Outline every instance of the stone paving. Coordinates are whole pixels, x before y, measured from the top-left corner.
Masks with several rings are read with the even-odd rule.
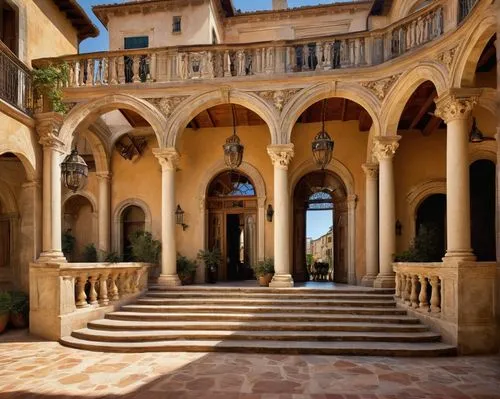
[[[0,398],[79,398],[182,399],[186,398],[211,399],[415,399],[425,398],[440,399],[481,399],[500,398],[500,356],[444,358],[407,358],[312,356],[297,356],[200,353],[168,353],[114,354],[82,351],[63,347],[57,343],[44,341],[31,337],[24,331],[11,331],[0,335]]]

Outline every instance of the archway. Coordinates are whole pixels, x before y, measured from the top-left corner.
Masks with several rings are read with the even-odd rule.
[[[212,250],[218,248],[222,254],[222,262],[218,277],[222,280],[245,280],[253,277],[252,266],[257,262],[257,241],[258,219],[257,210],[258,204],[255,186],[251,179],[240,170],[228,170],[217,175],[208,185],[206,205],[208,212],[207,224],[208,236],[208,249]]]
[[[496,173],[496,168],[494,162],[487,160],[479,160],[472,163],[470,167],[470,185],[471,229],[471,241],[473,249],[478,261],[496,261],[496,240],[495,219],[496,195],[495,189]]]
[[[63,220],[62,249],[67,259],[72,262],[87,262],[92,260],[87,258],[85,254],[87,246],[92,245],[96,246],[97,242],[97,215],[95,201],[89,194],[82,193],[74,195],[70,195],[63,203]]]
[[[307,263],[328,263],[328,279],[341,283],[347,283],[349,278],[348,255],[348,219],[347,190],[341,179],[331,171],[314,171],[303,176],[294,188],[293,199],[293,275],[294,281],[303,281],[308,279],[308,273],[316,273],[319,271],[313,267]],[[309,212],[322,212],[321,217],[325,219],[323,231],[317,233],[315,237],[308,237],[308,231],[307,222],[313,219],[307,217]],[[313,259],[307,259],[307,252],[312,255]],[[318,279],[325,279],[324,274]],[[315,252],[315,246],[319,247]]]
[[[130,205],[123,210],[122,217],[122,222],[121,229],[123,238],[121,252],[123,256],[123,261],[126,262],[133,261],[133,258],[130,247],[131,243],[130,238],[133,233],[140,231],[145,231],[146,227],[146,217],[145,213],[141,207],[133,205]]]
[[[429,256],[428,261],[439,262],[444,257],[446,250],[446,194],[432,194],[423,200],[418,207],[416,213],[415,234],[423,243],[425,240],[425,247]]]

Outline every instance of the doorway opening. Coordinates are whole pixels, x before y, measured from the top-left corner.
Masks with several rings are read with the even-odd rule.
[[[207,194],[208,224],[208,249],[212,250],[218,248],[222,255],[222,263],[218,273],[218,279],[224,281],[246,280],[254,277],[252,266],[257,260],[257,212],[258,204],[254,185],[248,176],[237,170],[223,172],[216,176],[209,185]]]
[[[145,212],[139,206],[131,205],[123,210],[122,217],[122,246],[123,262],[129,262],[134,260],[132,255],[131,248],[131,243],[130,238],[132,234],[138,231],[145,231]]]
[[[339,177],[330,171],[317,171],[305,175],[296,186],[294,192],[294,281],[332,281],[346,284],[348,280],[347,253],[347,198],[345,186]]]
[[[445,255],[446,249],[446,194],[432,194],[423,200],[418,207],[416,215],[416,226],[415,236],[419,236],[422,241],[426,243],[426,255],[428,258],[427,262],[440,262]]]

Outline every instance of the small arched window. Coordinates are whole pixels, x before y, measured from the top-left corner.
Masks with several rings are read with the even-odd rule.
[[[211,183],[208,190],[208,197],[214,197],[253,196],[257,195],[253,184],[247,176],[237,171],[227,171],[218,175]]]
[[[312,194],[309,198],[307,202],[307,209],[312,210],[328,210],[333,208],[333,199],[331,193],[327,191],[319,191]]]

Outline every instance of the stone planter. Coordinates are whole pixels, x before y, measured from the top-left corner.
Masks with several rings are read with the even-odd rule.
[[[0,333],[2,333],[5,329],[9,320],[9,313],[3,313],[5,314],[0,314]]]

